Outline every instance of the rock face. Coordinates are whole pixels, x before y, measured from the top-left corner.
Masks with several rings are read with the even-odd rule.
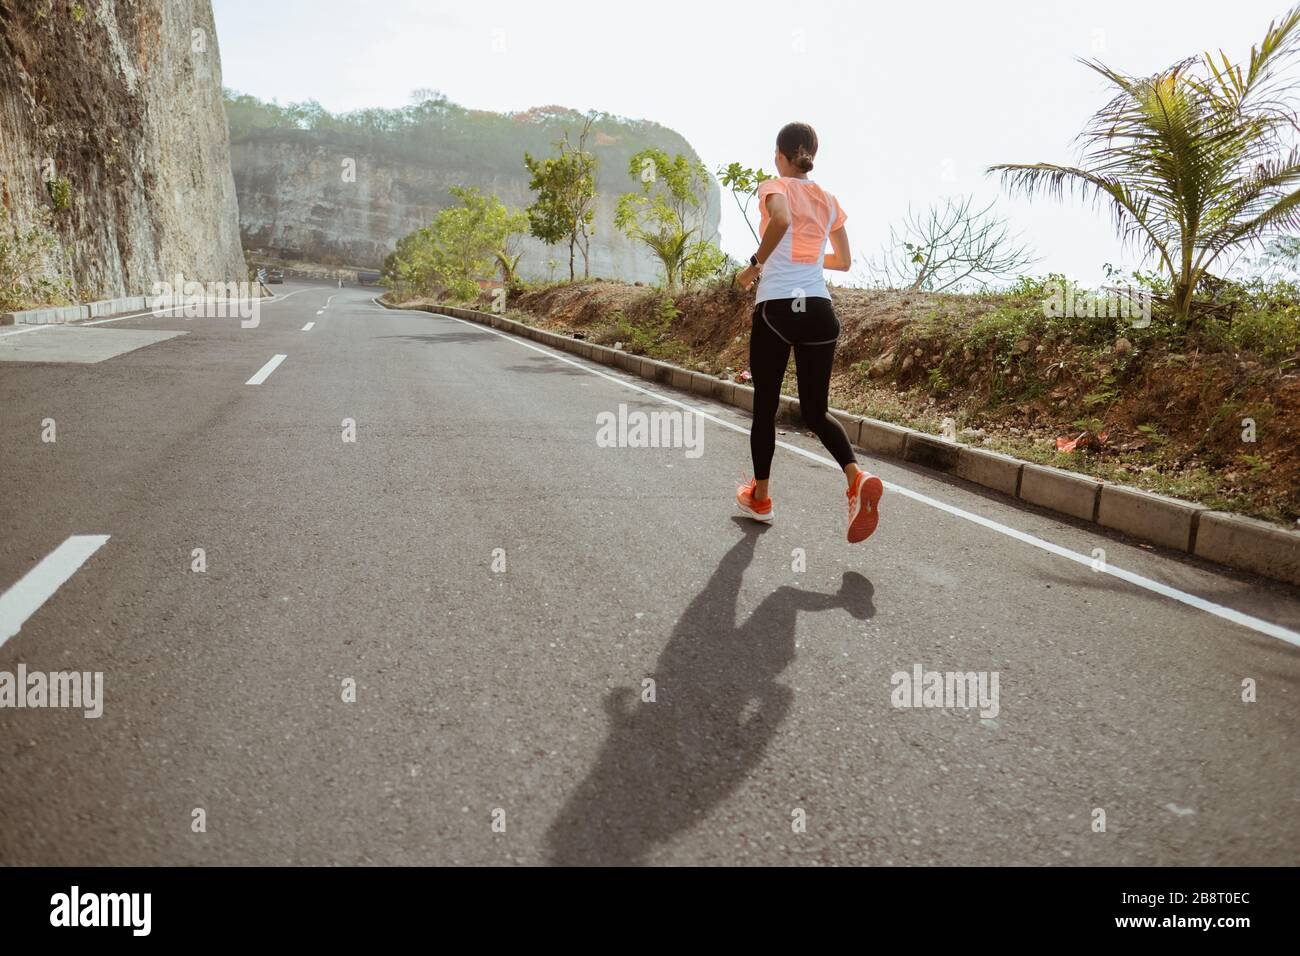
[[[51,4],[29,0],[0,0],[0,197],[9,223],[0,215],[0,228],[29,227],[48,215],[59,249],[48,271],[72,282],[73,295],[82,300],[150,293],[154,283],[179,273],[198,281],[231,281],[245,278],[222,97],[220,58],[209,0],[93,0]]]
[[[525,149],[546,155],[550,142],[525,127],[512,139],[507,117],[496,117],[505,128],[493,146],[465,137],[452,155],[423,158],[409,149],[385,148],[373,139],[350,143],[329,132],[309,129],[256,130],[243,135],[232,120],[232,165],[239,204],[244,247],[294,259],[378,269],[401,237],[430,223],[438,211],[456,203],[447,191],[453,186],[474,186],[511,206],[525,207],[534,199],[522,160]],[[625,134],[596,136],[592,148],[599,160],[595,231],[590,244],[590,275],[649,282],[658,280],[662,270],[643,245],[634,242],[613,226],[617,197],[638,185],[627,175],[627,159],[643,145],[654,145],[695,158],[695,153],[679,135],[652,124],[638,124]],[[568,244],[548,248],[529,236],[522,245],[521,275],[530,278],[568,278]],[[716,239],[719,216],[718,191],[715,183],[708,197],[706,237]],[[579,277],[583,273],[580,253],[575,263]],[[354,168],[355,178],[343,174]]]

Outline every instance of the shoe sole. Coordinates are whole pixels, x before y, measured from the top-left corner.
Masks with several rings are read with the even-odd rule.
[[[848,543],[860,543],[872,535],[877,527],[879,519],[879,502],[883,494],[883,482],[877,476],[868,476],[859,489],[860,500],[870,504],[870,510],[860,507],[849,528],[847,537]]]
[[[744,505],[737,499],[737,509],[744,515],[756,521],[767,523],[771,523],[773,519],[774,509],[770,510],[765,513],[759,513]]]

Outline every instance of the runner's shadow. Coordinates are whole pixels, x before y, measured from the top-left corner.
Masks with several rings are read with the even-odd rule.
[[[795,630],[798,613],[844,609],[860,620],[874,616],[873,584],[857,572],[845,572],[839,592],[827,594],[783,585],[767,596],[742,624],[736,622],[739,589],[763,527],[747,522],[747,534],[727,552],[715,572],[679,620],[652,674],[657,700],[643,703],[641,688],[620,688],[610,692],[603,703],[612,726],[595,766],[574,792],[548,831],[550,862],[562,865],[626,865],[640,863],[653,847],[694,826],[745,781],[792,707],[794,693],[777,679],[795,656]]]

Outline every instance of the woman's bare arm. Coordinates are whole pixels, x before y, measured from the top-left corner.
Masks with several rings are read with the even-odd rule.
[[[756,255],[760,264],[765,263],[777,246],[789,228],[791,222],[788,202],[784,194],[774,192],[765,197],[769,219]],[[736,283],[742,289],[748,290],[758,278],[760,270],[749,265],[736,276]]]
[[[832,254],[825,257],[823,264],[824,269],[832,271],[848,271],[852,262],[849,242],[845,228],[841,228],[830,233],[830,240],[832,247]]]
[[[775,192],[767,195],[767,208],[769,215],[767,227],[763,234],[756,256],[760,264],[765,263],[785,235],[791,224],[791,218],[787,199],[785,195]]]

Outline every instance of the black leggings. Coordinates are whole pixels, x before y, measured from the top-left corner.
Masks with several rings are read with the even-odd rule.
[[[799,404],[803,420],[842,467],[856,460],[843,426],[828,414],[828,394],[836,340],[841,329],[829,298],[768,300],[758,304],[754,309],[750,345],[750,368],[754,389],[754,409],[750,440],[755,479],[768,480],[776,443],[776,417],[779,407],[782,383],[792,347],[795,357]]]

